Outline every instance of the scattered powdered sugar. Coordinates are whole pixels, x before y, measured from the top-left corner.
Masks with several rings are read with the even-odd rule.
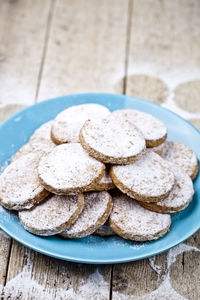
[[[64,277],[66,283],[65,288],[53,287],[52,289],[48,282],[49,279],[45,273],[43,273],[43,279],[46,284],[46,288],[44,288],[44,282],[43,285],[38,283],[37,278],[41,278],[33,273],[33,263],[31,259],[31,250],[26,248],[26,254],[27,258],[26,263],[23,267],[22,272],[18,273],[15,277],[8,281],[5,287],[0,286],[0,293],[3,289],[2,295],[4,295],[5,299],[9,299],[11,297],[14,299],[27,299],[31,296],[35,299],[41,299],[50,300],[54,299],[59,300],[67,299],[68,300],[72,300],[93,299],[104,300],[108,299],[109,295],[109,282],[105,280],[99,271],[99,267],[96,267],[95,271],[86,278],[80,280],[75,286],[71,283],[71,279],[65,276],[65,273],[59,275]]]
[[[90,103],[92,104],[85,104],[81,105],[73,106],[63,111],[59,114],[57,116],[53,123],[52,128],[52,133],[53,137],[61,143],[70,142],[79,142],[79,133],[81,129],[85,122],[86,121],[93,118],[105,116],[109,114],[110,114],[109,110],[105,107],[101,105]]]
[[[119,181],[129,189],[144,197],[158,197],[169,192],[172,188],[174,184],[174,173],[170,170],[170,166],[168,162],[163,159],[157,154],[153,152],[146,152],[141,159],[132,164],[128,165],[113,166],[112,169],[114,174]]]
[[[167,130],[165,125],[163,122],[149,114],[141,111],[129,109],[125,109],[123,110],[118,110],[113,112],[112,114],[115,115],[118,120],[121,118],[125,118],[126,119],[140,129],[146,140],[151,140],[153,141],[161,139],[167,134]]]
[[[163,151],[161,156],[165,159],[168,160],[173,163],[180,167],[191,177],[193,174],[198,164],[197,158],[194,152],[187,146],[184,143],[171,141],[167,141],[165,144]]]
[[[2,166],[0,166],[0,174],[4,172],[3,171],[7,168],[9,164],[9,160],[7,160],[7,162],[6,160]]]
[[[113,208],[110,216],[110,220],[111,224],[116,224],[116,227],[120,229],[121,232],[126,234],[130,236],[139,236],[142,240],[149,239],[153,239],[157,237],[161,231],[168,229],[171,223],[171,219],[170,215],[153,212],[146,209],[139,205],[136,201],[121,193],[116,193],[113,197]]]
[[[23,209],[31,208],[34,204],[34,198],[44,191],[44,189],[39,182],[37,172],[37,168],[40,157],[40,155],[36,153],[32,153],[24,156],[20,158],[8,166],[0,176],[0,193],[1,203],[6,207],[18,210],[19,209]],[[45,197],[48,193],[46,191]]]
[[[155,264],[155,262],[156,256],[152,256],[154,257],[150,257],[149,260],[150,265],[153,270],[159,275],[161,274],[161,267],[160,266]]]
[[[86,121],[81,131],[81,134],[83,138],[85,143],[92,149],[106,156],[110,156],[116,158],[126,158],[139,155],[145,148],[145,141],[143,136],[139,130],[135,126],[125,119],[120,119],[111,114],[104,118],[98,118]]]
[[[188,174],[186,173],[180,168],[171,164],[171,168],[174,174],[175,178],[175,183],[173,188],[168,197],[164,199],[161,201],[155,203],[155,206],[161,207],[166,206],[169,210],[169,212],[174,212],[174,209],[177,210],[180,208],[185,208],[185,206],[189,204],[194,194],[193,182],[192,181]],[[171,208],[172,211],[170,211]]]
[[[113,298],[119,300],[161,300],[159,299],[166,300],[170,299],[175,300],[189,300],[179,294],[172,286],[170,278],[170,268],[172,264],[176,261],[176,257],[181,254],[185,252],[196,251],[196,252],[200,252],[198,248],[183,243],[169,250],[167,254],[167,269],[165,274],[161,275],[161,271],[160,266],[156,265],[155,264],[155,257],[153,257],[149,258],[150,265],[153,270],[158,274],[158,276],[162,276],[162,282],[161,284],[158,288],[151,292],[143,295],[142,296],[128,295],[123,294],[117,291],[113,291]]]
[[[85,202],[83,210],[76,222],[68,229],[63,232],[61,236],[68,237],[82,237],[87,235],[88,231],[92,228],[93,228],[93,232],[95,232],[97,228],[104,224],[105,220],[103,221],[105,215],[107,211],[110,204],[110,197],[108,193],[104,191],[105,192],[95,192],[85,193],[84,196]],[[109,216],[109,213],[107,213],[107,216]],[[101,224],[98,223],[101,222]]]
[[[104,164],[89,156],[83,149],[79,143],[69,143],[67,144],[59,145],[48,154],[42,157],[39,164],[38,171],[39,176],[42,181],[49,186],[57,190],[69,190],[75,188],[81,188],[88,185],[102,174],[105,168]]]
[[[19,212],[19,217],[20,221],[26,230],[39,235],[52,235],[60,232],[67,228],[71,225],[73,219],[74,222],[82,210],[84,205],[84,200],[83,195],[67,196],[60,196],[52,194],[44,201],[30,210],[22,211]]]

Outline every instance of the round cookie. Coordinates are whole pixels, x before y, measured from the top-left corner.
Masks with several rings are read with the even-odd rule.
[[[174,175],[170,168],[169,163],[163,159],[157,154],[153,152],[147,151],[145,155],[139,160],[134,163],[129,165],[119,166],[116,165],[111,167],[110,175],[115,185],[124,193],[137,200],[147,202],[156,202],[168,196],[173,187],[174,183]]]
[[[180,167],[194,180],[198,173],[198,161],[196,155],[188,146],[181,142],[169,141],[167,141],[164,146],[164,148],[161,156],[165,159],[176,165]]]
[[[48,121],[50,122],[45,123],[34,132],[27,144],[23,145],[15,154],[12,158],[12,162],[24,155],[29,153],[36,152],[40,152],[41,154],[46,153],[47,153],[57,146],[52,142],[52,141],[50,137],[50,132],[52,124],[52,121]]]
[[[153,240],[157,239],[161,237],[169,231],[171,223],[171,219],[170,215],[153,212],[146,209],[137,203],[138,202],[121,193],[116,193],[113,197],[113,207],[112,211],[110,215],[109,221],[111,229],[117,234],[123,238],[138,241],[144,241]]]
[[[105,163],[120,164],[129,164],[141,158],[145,151],[145,141],[143,136],[138,128],[125,119],[119,119],[111,114],[104,118],[100,118],[86,121],[80,132],[79,136],[81,144],[86,151],[92,156],[101,161]]]
[[[164,142],[166,140],[167,136],[167,129],[164,123],[150,114],[141,111],[129,109],[126,109],[122,110],[117,110],[112,113],[112,115],[116,116],[118,119],[123,118],[127,119],[130,122],[140,129],[146,141],[146,147],[154,147],[158,146]]]
[[[95,235],[104,236],[102,237],[107,236],[111,236],[115,235],[115,232],[110,228],[108,220],[106,223],[97,229],[94,233]]]
[[[49,143],[51,142],[52,144],[51,136],[50,136],[52,124],[53,124],[53,120],[51,120],[43,124],[38,128],[36,129],[30,139],[30,141],[38,143],[45,143],[45,142]]]
[[[111,113],[110,112],[105,106],[104,106],[97,104],[92,103],[90,104],[84,104],[70,107],[67,109],[58,114],[54,121],[53,122],[51,132],[51,137],[53,141],[57,144],[60,144],[70,142],[79,142],[79,133],[86,120],[93,118],[95,118],[101,116],[105,116]]]
[[[48,236],[57,234],[68,228],[75,222],[82,210],[84,206],[84,198],[83,194],[80,194],[72,196],[63,196],[55,195],[51,194],[46,200],[29,210],[19,212],[19,219],[24,228],[28,231],[34,234],[42,236]]]
[[[37,169],[39,161],[41,155],[37,153],[31,153],[21,157],[9,165],[0,176],[0,203],[8,209],[18,210],[29,209],[36,204],[42,201],[49,194],[40,183],[38,178]]]
[[[91,191],[104,191],[108,190],[116,188],[115,187],[115,186],[109,174],[108,170],[106,170],[101,180],[97,183],[91,188]]]
[[[157,154],[161,155],[163,151],[165,143],[166,142],[163,143],[158,146],[157,146],[150,148],[145,149],[148,151],[152,151],[156,153]]]
[[[84,237],[93,233],[101,226],[105,223],[109,216],[112,209],[112,200],[110,195],[105,191],[101,192],[93,192],[85,193],[84,196],[85,204],[82,212],[75,223],[68,229],[62,232],[61,235],[65,238],[79,238]]]
[[[194,193],[193,183],[191,179],[188,174],[184,172],[181,168],[175,166],[171,166],[172,169],[175,177],[175,183],[173,188],[168,197],[158,202],[154,203],[149,203],[141,202],[141,205],[148,209],[149,209],[156,212],[165,213],[174,213],[182,210],[186,208],[192,200]]]
[[[49,153],[41,157],[38,168],[38,173],[41,184],[48,190],[53,193],[62,195],[69,194],[74,194],[86,191],[100,181],[104,174],[105,165],[95,159],[87,154],[83,149],[79,143],[70,143],[64,144],[58,146]]]

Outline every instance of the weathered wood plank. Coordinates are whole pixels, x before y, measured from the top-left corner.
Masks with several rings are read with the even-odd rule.
[[[132,18],[126,84],[126,93],[160,103],[166,102],[168,107],[185,116],[189,119],[195,116],[177,108],[174,98],[174,91],[176,87],[183,82],[194,80],[200,78],[200,43],[197,37],[200,33],[200,20],[198,16],[200,11],[200,4],[198,0],[188,1],[160,1],[134,0],[133,5],[133,14]],[[199,251],[200,247],[199,243],[200,233],[196,233],[188,241],[165,253],[150,259],[121,265],[115,265],[113,271],[113,289],[112,300],[141,299],[145,300],[152,299],[191,299],[195,300],[200,298],[200,290],[199,277],[200,279]],[[187,110],[186,104],[183,109]],[[187,87],[192,87],[189,83]],[[195,94],[197,98],[197,88]],[[191,106],[194,101],[190,101]]]
[[[185,0],[154,1],[142,0],[143,1],[134,0],[133,7],[132,30],[131,32],[128,65],[127,89],[126,90],[127,94],[149,99],[161,103],[167,99],[170,105],[173,97],[173,92],[178,84],[183,83],[200,78],[200,42],[199,38],[200,30],[200,2],[196,0],[189,1]]]
[[[67,299],[101,299],[105,300],[109,299],[110,266],[102,266],[75,264],[57,260],[40,254],[24,247],[14,241],[13,244],[10,262],[10,266],[6,285],[4,289],[4,294],[5,299],[18,299],[22,300],[35,299],[54,299],[58,300]]]
[[[49,40],[46,40],[46,50],[43,56],[43,64],[40,69],[41,82],[38,86],[38,91],[39,99],[51,97],[70,92],[85,91],[110,91],[123,93],[123,83],[116,86],[115,81],[115,76],[124,77],[125,60],[126,33],[128,9],[128,1],[79,1],[57,1],[52,16],[52,26],[49,30]],[[5,298],[11,297],[23,299],[55,299],[109,299],[111,275],[111,266],[97,266],[68,263],[53,259],[27,249],[16,242],[13,243],[7,277],[7,281],[4,291]]]
[[[27,105],[33,103],[34,101],[43,48],[46,31],[46,26],[51,5],[51,0],[46,0],[42,1],[38,0],[32,1],[21,0],[19,1],[0,1],[0,92],[0,104],[7,104],[14,103]]]
[[[38,99],[43,100],[53,96],[63,95],[69,93],[92,92],[115,92],[122,93],[123,82],[118,80],[124,77],[125,59],[127,22],[128,1],[113,0],[109,1],[91,0],[87,1],[83,0],[72,1],[68,0],[56,1],[55,10],[52,28],[49,34],[49,39],[40,90]]]
[[[5,283],[7,270],[8,260],[10,252],[11,240],[5,233],[0,230],[0,297],[1,295],[2,289]]]

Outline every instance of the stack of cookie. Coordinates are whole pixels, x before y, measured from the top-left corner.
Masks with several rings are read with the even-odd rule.
[[[61,112],[55,119],[44,124],[34,132],[28,143],[21,148],[13,157],[11,163],[0,176],[0,202],[5,208],[19,211],[19,220],[26,230],[36,235],[45,236],[60,234],[65,238],[78,238],[93,234],[97,234],[105,236],[116,234],[124,238],[139,241],[145,241],[159,238],[169,231],[171,223],[170,213],[175,213],[187,207],[191,201],[194,193],[192,180],[198,174],[198,163],[196,155],[185,144],[178,142],[166,142],[167,130],[165,124],[149,114],[135,110],[118,110],[111,113],[106,107],[96,104],[83,104],[77,106],[73,106]]]

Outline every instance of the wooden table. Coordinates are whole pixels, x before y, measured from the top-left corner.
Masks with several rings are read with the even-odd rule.
[[[24,107],[52,97],[66,94],[84,92],[106,92],[133,95],[156,102],[177,112],[200,128],[200,0],[194,0],[44,0],[0,0],[0,121]],[[0,287],[1,299],[102,299],[147,299],[191,299],[200,300],[200,233],[196,233],[187,241],[167,252],[152,258],[130,263],[114,265],[85,265],[61,261],[42,255],[24,247],[1,232],[0,237]]]

